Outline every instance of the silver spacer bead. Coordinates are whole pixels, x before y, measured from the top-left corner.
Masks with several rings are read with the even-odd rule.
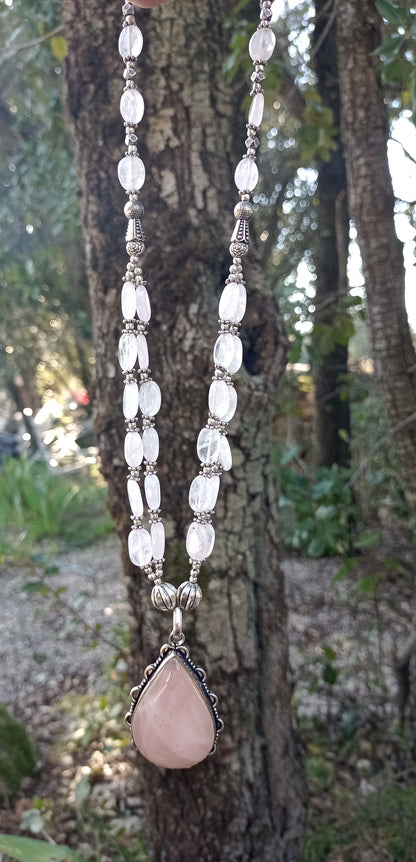
[[[253,217],[254,213],[254,209],[253,205],[249,202],[245,201],[241,201],[237,203],[234,209],[234,217],[237,219],[249,220]],[[230,266],[230,271],[236,272],[238,267],[234,264],[234,268]]]
[[[139,201],[128,200],[124,208],[124,214],[128,219],[133,218],[135,219],[140,218],[144,215],[144,209],[143,204]]]

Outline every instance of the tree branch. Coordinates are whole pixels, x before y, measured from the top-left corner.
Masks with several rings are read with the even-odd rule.
[[[372,457],[390,438],[394,436],[406,427],[416,422],[416,410],[407,417],[399,422],[377,441],[368,454],[363,460],[360,465],[348,481],[347,486],[353,487],[358,479],[366,470]]]
[[[12,48],[8,48],[5,46],[0,46],[0,58],[4,58],[15,54],[21,51],[23,51],[40,44],[46,41],[52,37],[62,32],[63,32],[63,26],[59,25],[52,30],[45,34],[35,39]]]

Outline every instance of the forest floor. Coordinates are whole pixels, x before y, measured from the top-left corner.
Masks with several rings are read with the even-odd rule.
[[[47,578],[55,593],[40,594],[27,583],[40,583],[38,570],[6,569],[0,572],[2,603],[0,619],[0,699],[25,726],[34,741],[39,760],[36,778],[24,779],[17,799],[0,811],[0,831],[21,834],[22,817],[26,832],[73,846],[85,860],[146,860],[139,838],[141,811],[135,788],[136,760],[122,721],[126,706],[126,665],[123,654],[127,641],[128,605],[120,571],[118,543],[114,533],[92,547],[56,557]],[[387,859],[413,862],[416,858],[416,791],[407,789],[407,779],[414,771],[400,728],[398,701],[400,690],[394,664],[411,631],[414,612],[414,551],[404,545],[362,558],[347,576],[337,580],[341,559],[308,560],[290,556],[284,559],[288,601],[291,660],[296,686],[294,696],[298,726],[306,747],[306,764],[310,795],[310,826],[304,852],[305,862],[381,862]]]

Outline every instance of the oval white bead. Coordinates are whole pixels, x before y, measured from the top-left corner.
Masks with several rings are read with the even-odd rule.
[[[253,98],[249,111],[248,118],[248,123],[258,128],[261,124],[263,118],[264,108],[264,97],[263,93],[256,93]]]
[[[213,416],[224,422],[229,422],[234,415],[237,405],[237,393],[234,387],[228,384],[223,380],[215,380],[210,384],[209,395],[209,409]]]
[[[161,500],[160,483],[156,474],[149,474],[145,476],[144,483],[144,487],[147,504],[150,510],[159,510]]]
[[[146,428],[143,432],[143,449],[144,457],[147,461],[152,463],[156,462],[159,454],[159,435],[155,428],[151,427],[152,428]]]
[[[218,459],[221,442],[221,435],[217,428],[203,428],[199,434],[197,442],[197,452],[201,462],[207,465],[215,463]]]
[[[145,167],[143,162],[138,156],[128,155],[121,159],[118,165],[118,176],[121,186],[128,192],[132,192],[139,191],[143,186],[145,179]]]
[[[247,191],[245,192],[253,191],[258,181],[258,170],[254,161],[250,158],[246,158],[241,160],[237,166],[234,177],[237,188],[241,191]]]
[[[145,108],[143,96],[137,89],[129,88],[123,92],[120,101],[120,114],[127,124],[137,125],[143,117]]]
[[[247,296],[245,286],[240,283],[230,282],[224,287],[219,304],[219,316],[221,320],[238,323],[242,320],[246,309]]]
[[[194,512],[211,512],[215,507],[219,490],[220,480],[218,475],[209,477],[201,475],[195,478],[191,485],[189,493],[189,503]]]
[[[160,560],[163,558],[165,549],[165,532],[164,527],[161,521],[159,521],[152,524],[151,527],[152,555],[154,560]]]
[[[126,281],[122,287],[121,298],[121,306],[123,318],[127,320],[134,320],[136,312],[136,299],[135,286],[132,282]]]
[[[151,538],[149,533],[145,528],[132,529],[128,537],[128,549],[131,562],[135,565],[142,567],[150,563],[152,557]]]
[[[143,37],[141,32],[137,25],[127,25],[120,33],[118,45],[119,52],[123,59],[130,57],[137,58],[141,53],[143,46]]]
[[[201,524],[197,522],[192,522],[188,529],[186,539],[186,548],[190,558],[201,562],[207,558],[212,552],[215,541],[215,530],[211,524]]]
[[[132,514],[140,518],[143,514],[143,502],[140,487],[138,483],[135,479],[129,478],[127,481],[127,491]]]
[[[147,418],[153,418],[158,412],[161,405],[161,393],[158,385],[154,380],[149,380],[142,383],[139,391],[138,402],[143,416]]]
[[[136,417],[139,404],[139,391],[137,383],[134,380],[125,384],[123,396],[123,414],[126,419],[132,419]]]
[[[220,335],[215,343],[213,355],[215,364],[231,373],[236,373],[241,366],[243,354],[242,347],[242,343],[239,337],[228,332]]]
[[[249,53],[253,62],[264,63],[268,61],[272,55],[276,44],[276,37],[273,31],[269,28],[260,28],[252,36],[249,43]]]
[[[221,440],[219,457],[219,461],[224,471],[229,471],[232,466],[232,457],[231,448],[228,440],[226,436],[222,434],[221,436]]]
[[[147,340],[146,336],[142,333],[137,333],[137,344],[138,364],[140,369],[144,370],[148,369],[149,363],[149,356],[148,349]]]
[[[142,463],[143,457],[143,443],[139,433],[136,431],[128,431],[125,438],[124,445],[124,453],[127,464],[131,467],[138,467]]]
[[[147,289],[142,285],[138,285],[136,289],[136,302],[137,314],[140,321],[145,323],[150,321],[151,316],[151,310],[150,301]]]
[[[118,354],[119,363],[122,371],[129,371],[134,368],[137,358],[137,342],[135,333],[131,332],[122,333],[119,341]]]

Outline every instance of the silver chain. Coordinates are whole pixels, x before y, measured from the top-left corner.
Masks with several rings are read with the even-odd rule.
[[[129,197],[124,210],[127,219],[126,248],[129,259],[123,280],[122,297],[123,326],[119,344],[119,359],[124,378],[123,410],[126,426],[125,455],[128,466],[127,490],[131,509],[132,528],[128,540],[130,560],[145,572],[153,585],[151,599],[158,610],[175,612],[173,637],[181,639],[181,611],[195,608],[203,597],[197,581],[201,564],[213,551],[215,536],[212,520],[222,473],[231,468],[232,458],[226,431],[237,407],[237,393],[232,380],[242,363],[242,345],[239,332],[246,305],[246,292],[241,259],[247,254],[249,245],[249,223],[254,211],[250,196],[258,181],[256,154],[259,143],[257,134],[263,118],[264,96],[262,86],[265,65],[272,55],[276,39],[271,27],[272,0],[262,0],[259,24],[249,43],[249,51],[254,67],[252,75],[251,103],[248,115],[246,150],[235,171],[235,182],[241,198],[233,210],[236,221],[229,248],[232,260],[219,304],[219,330],[213,353],[214,371],[208,397],[209,411],[207,423],[198,436],[197,451],[202,467],[190,486],[189,502],[194,514],[185,539],[190,565],[190,578],[177,588],[163,580],[165,533],[160,514],[160,486],[157,470],[159,442],[154,420],[161,404],[160,388],[150,373],[147,343],[147,330],[151,315],[150,301],[140,261],[145,251],[145,240],[141,222],[144,210],[138,194],[145,181],[145,167],[138,153],[137,128],[143,116],[145,102],[135,83],[137,59],[143,47],[143,37],[135,22],[134,7],[130,2],[122,5],[123,25],[119,40],[119,50],[125,66],[123,74],[125,84],[120,103],[120,111],[124,121],[126,151],[118,166],[119,180]],[[143,526],[144,508],[141,486],[143,486],[150,530]]]

